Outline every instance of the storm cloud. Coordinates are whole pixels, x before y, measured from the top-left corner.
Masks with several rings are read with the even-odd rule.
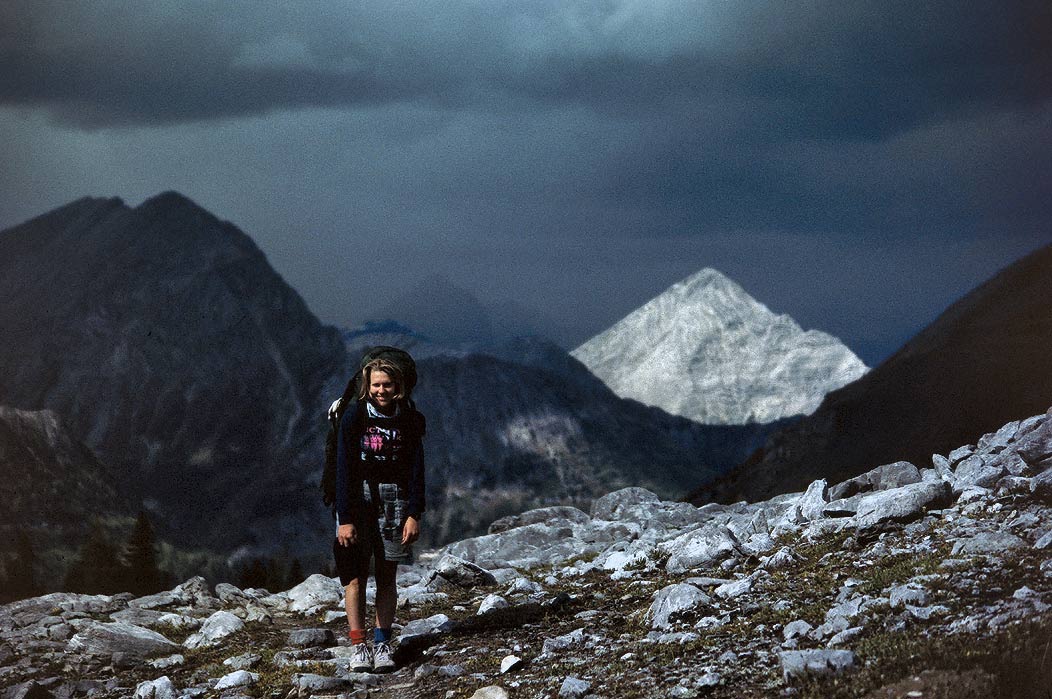
[[[1052,11],[1047,3],[614,1],[458,2],[11,2],[0,5],[0,160],[0,225],[6,226],[86,193],[139,199],[176,188],[247,230],[323,319],[351,323],[367,315],[369,283],[345,274],[339,261],[360,248],[389,250],[400,257],[390,282],[404,286],[437,271],[483,297],[512,299],[557,319],[567,344],[584,339],[681,277],[709,264],[731,275],[761,300],[811,326],[838,334],[870,362],[883,357],[957,296],[1024,252],[1049,241],[1052,138]]]

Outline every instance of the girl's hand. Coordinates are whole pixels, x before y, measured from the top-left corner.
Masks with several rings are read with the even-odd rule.
[[[408,517],[403,527],[403,534],[401,544],[406,545],[411,544],[419,538],[419,522],[413,517]]]
[[[342,524],[338,527],[337,536],[338,541],[342,546],[346,547],[357,542],[357,535],[356,530],[353,524]]]

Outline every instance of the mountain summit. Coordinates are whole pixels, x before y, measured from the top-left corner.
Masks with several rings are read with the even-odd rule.
[[[814,411],[827,393],[860,377],[868,368],[837,338],[816,330],[804,331],[790,316],[776,314],[750,296],[742,287],[714,269],[706,268],[674,285],[571,353],[618,394],[706,424],[737,424],[765,422]]]

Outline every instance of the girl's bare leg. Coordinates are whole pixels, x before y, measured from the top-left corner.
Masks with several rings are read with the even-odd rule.
[[[354,578],[345,588],[345,607],[350,630],[360,630],[364,628],[366,603],[365,588],[366,578]]]

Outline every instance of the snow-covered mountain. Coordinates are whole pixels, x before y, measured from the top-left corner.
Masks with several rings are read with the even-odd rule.
[[[814,412],[826,394],[862,376],[868,370],[861,360],[834,336],[815,330],[805,331],[788,315],[774,313],[721,273],[708,267],[671,287],[571,353],[618,394],[706,424],[742,424],[750,422],[770,422],[780,418]]]

